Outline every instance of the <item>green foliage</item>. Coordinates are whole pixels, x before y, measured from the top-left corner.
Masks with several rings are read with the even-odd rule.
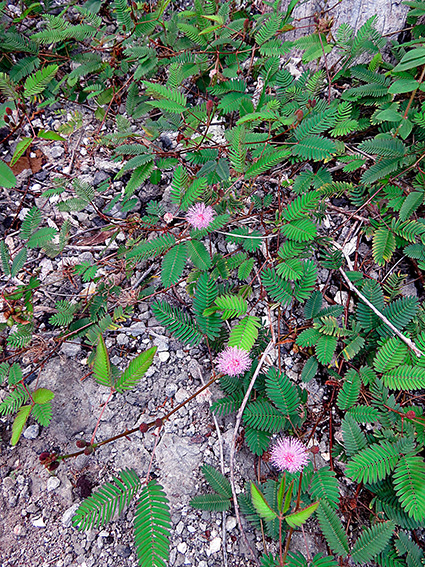
[[[380,444],[375,444],[360,451],[348,465],[347,470],[347,475],[355,480],[365,482],[376,482],[385,478],[393,471],[400,458],[400,453],[398,447],[387,442],[383,442]]]
[[[357,401],[358,397],[360,393],[361,384],[361,380],[359,375],[354,369],[350,369],[347,373],[345,377],[343,386],[338,395],[337,402],[338,407],[343,410],[346,410],[354,406]]]
[[[161,486],[156,480],[152,480],[142,489],[137,503],[134,521],[134,539],[140,567],[146,567],[156,565],[163,567],[167,565],[169,554],[171,523],[170,511],[167,498]]]
[[[338,482],[335,476],[335,472],[330,470],[328,466],[326,466],[319,469],[316,474],[314,474],[309,491],[311,496],[315,500],[326,501],[330,508],[337,510],[339,502],[340,494],[339,496]]]
[[[393,521],[389,521],[373,525],[373,526],[365,530],[357,540],[352,549],[351,555],[353,560],[357,563],[363,564],[373,559],[384,550],[390,539],[394,531],[395,525]]]
[[[233,347],[234,346],[249,351],[254,344],[258,336],[258,329],[260,325],[260,321],[258,317],[252,316],[246,316],[241,322],[237,324],[231,329],[229,339],[229,346]]]
[[[284,373],[287,345],[299,354],[301,380],[334,388],[326,411],[339,413],[343,437],[333,446],[334,456],[347,464],[342,474],[366,486],[358,495],[371,510],[371,521],[350,548],[340,519],[338,483],[330,468],[305,467],[303,474],[283,475],[287,486],[270,479],[239,498],[242,512],[266,535],[279,540],[278,512],[284,504],[287,525],[301,526],[320,499],[317,518],[331,551],[361,564],[373,561],[386,567],[420,567],[424,555],[406,533],[424,522],[424,412],[420,390],[425,389],[425,362],[383,322],[384,316],[425,353],[425,316],[420,297],[425,266],[424,176],[421,172],[425,143],[425,109],[421,74],[425,59],[422,3],[408,0],[410,41],[393,36],[389,51],[373,16],[355,33],[349,24],[326,30],[328,16],[319,19],[315,31],[288,42],[296,0],[283,13],[276,2],[261,14],[232,3],[198,0],[183,10],[165,0],[147,8],[140,3],[115,0],[108,6],[92,1],[57,14],[49,3],[27,5],[11,19],[7,5],[1,7],[0,121],[13,151],[10,164],[0,161],[0,178],[12,222],[0,244],[4,354],[8,362],[0,365],[3,392],[0,413],[12,419],[12,444],[17,443],[30,415],[44,427],[54,418],[50,395],[27,379],[40,353],[48,357],[56,341],[82,339],[97,382],[121,394],[135,387],[153,361],[155,347],[137,355],[122,373],[110,363],[105,341],[109,332],[117,332],[146,297],[158,324],[191,347],[205,341],[198,356],[214,358],[226,343],[251,352],[252,366],[243,378],[227,376],[218,381],[225,395],[211,406],[217,416],[237,412],[269,339],[274,340],[280,366],[260,370],[243,415],[246,446],[259,457],[267,451],[273,434],[286,430],[310,438],[310,406],[316,400]],[[165,565],[168,560],[169,516],[165,496],[154,480],[144,487],[128,470],[117,477],[80,518],[89,528],[108,520],[141,489],[143,496],[137,506],[135,540],[140,565]],[[18,182],[13,171],[49,140],[69,145],[71,170],[39,195],[22,186],[22,199],[10,199]],[[91,153],[95,143],[106,148],[119,170],[114,179],[94,187],[82,179],[63,180],[76,175],[75,141],[65,139],[83,128],[83,114],[64,110],[64,103],[92,109],[96,138],[82,141]],[[84,241],[76,224],[86,212],[97,216],[105,226],[94,236],[96,259],[67,268],[67,260]],[[46,257],[60,256],[69,285],[63,298],[51,304],[50,276],[34,283]],[[203,510],[229,510],[230,488],[221,475],[207,466],[203,472],[218,493],[194,498]],[[213,207],[217,215],[206,229],[188,228],[185,212],[197,201]],[[336,567],[334,558],[293,553],[286,558],[290,567]],[[290,59],[294,49],[301,49],[306,70],[295,79],[282,62]],[[353,291],[347,292],[341,269],[376,309],[376,313]],[[299,508],[294,510],[294,494],[285,500],[291,478],[301,488]],[[280,564],[279,554],[263,556],[264,567]],[[99,250],[102,230],[108,230],[107,254]],[[61,123],[56,133],[48,124],[55,113]],[[408,284],[417,285],[418,297],[406,294]],[[152,201],[151,183],[164,198]],[[40,300],[49,316],[41,318]]]
[[[187,254],[187,248],[185,244],[178,244],[171,249],[164,257],[161,270],[161,280],[165,288],[177,283],[181,276],[186,262]]]
[[[425,474],[425,465],[424,461],[421,457],[414,455],[405,455],[399,461],[394,472],[394,486],[399,500],[402,506],[409,515],[416,520],[421,521],[425,520],[425,494],[424,490]]]
[[[318,509],[317,514],[318,521],[323,534],[331,550],[338,555],[345,556],[349,554],[349,548],[346,534],[336,513],[325,501],[322,501]]]
[[[270,368],[267,373],[265,384],[268,397],[282,413],[288,416],[297,412],[301,403],[296,389],[287,376],[278,373],[275,368]]]
[[[216,511],[224,511],[230,509],[230,501],[232,497],[232,492],[230,483],[224,476],[210,465],[204,464],[202,467],[202,471],[207,481],[216,492],[215,494],[205,494],[194,497],[190,503],[193,507],[203,510]]]
[[[177,339],[181,340],[185,343],[194,345],[199,343],[202,339],[202,335],[196,327],[189,316],[181,310],[174,308],[164,301],[158,301],[152,305],[152,310],[158,321],[169,329]]]
[[[141,486],[141,482],[134,470],[130,469],[121,470],[118,476],[114,477],[113,482],[108,482],[81,503],[74,515],[72,519],[73,525],[81,530],[87,530],[103,526],[111,520],[116,513],[120,514],[129,504]]]

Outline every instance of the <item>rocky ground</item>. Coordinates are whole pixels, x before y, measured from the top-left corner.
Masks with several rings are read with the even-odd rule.
[[[76,439],[90,438],[108,392],[88,376],[87,349],[77,340],[68,342],[33,377],[40,387],[47,387],[55,392],[52,424],[44,429],[30,421],[17,447],[10,447],[11,418],[0,418],[1,444],[0,545],[3,567],[75,566],[112,565],[120,567],[137,565],[132,539],[133,507],[127,510],[103,529],[80,532],[71,525],[72,516],[84,496],[123,468],[133,468],[143,478],[147,473],[154,445],[155,455],[151,471],[165,488],[171,506],[173,530],[169,566],[190,565],[204,567],[253,565],[241,538],[234,515],[197,511],[189,505],[190,498],[207,489],[199,467],[206,462],[219,469],[221,449],[224,456],[224,472],[228,474],[229,452],[234,424],[234,418],[218,419],[219,436],[208,403],[222,395],[218,386],[211,387],[211,395],[194,399],[167,422],[160,435],[139,433],[102,447],[93,455],[66,461],[52,476],[39,463],[38,455],[43,451],[73,452]],[[58,173],[75,176],[97,186],[119,169],[105,150],[93,144],[93,127],[88,112],[80,129],[69,137],[65,145],[55,142],[38,142],[19,173],[20,186],[15,190],[5,190],[0,199],[0,229],[13,251],[19,244],[17,223],[35,203],[54,226],[68,217],[72,225],[73,236],[63,255],[51,260],[35,249],[30,262],[44,285],[36,294],[35,311],[45,342],[40,345],[41,352],[52,348],[54,331],[49,329],[47,322],[56,301],[72,294],[90,293],[90,286],[67,276],[66,265],[97,260],[106,250],[115,250],[125,234],[118,235],[117,242],[109,243],[100,230],[106,223],[91,206],[78,214],[59,213],[49,200],[40,197]],[[147,301],[136,306],[133,318],[116,331],[108,333],[106,342],[113,364],[125,367],[138,351],[157,345],[154,363],[136,389],[124,395],[115,395],[102,416],[96,440],[111,436],[161,415],[193,394],[211,375],[210,357],[204,348],[187,348],[172,338],[153,318]],[[242,447],[236,457],[236,490],[243,490],[246,481],[255,478],[255,463],[252,455]],[[140,213],[149,199],[158,198],[169,208],[166,174],[158,187],[149,184],[138,194]],[[326,398],[326,387],[317,378],[307,384],[311,413],[318,415]],[[299,383],[302,360],[299,354],[280,347],[286,373]],[[328,270],[321,270],[320,279],[329,296],[341,304],[346,296],[330,281]],[[348,256],[357,244],[357,226],[343,230],[338,237]],[[310,554],[326,550],[316,527],[311,525],[307,534]],[[320,446],[322,459],[329,460],[326,432],[318,425],[315,442]],[[265,549],[261,535],[245,523],[248,538],[257,552]],[[122,180],[113,182],[111,193],[103,193],[98,204],[103,206],[125,185]],[[14,150],[14,143],[3,143],[3,157],[7,162]],[[304,539],[296,533],[292,546],[305,551]],[[224,253],[233,245],[218,240],[215,245]],[[268,318],[266,306],[260,302],[257,306],[257,314]],[[142,277],[146,266],[136,273],[132,285]],[[111,212],[117,219],[127,216],[116,209]],[[34,366],[33,359],[24,360],[29,370]],[[275,350],[270,356],[269,363],[277,358]],[[51,128],[61,123],[51,118]],[[293,319],[297,314],[287,312],[285,316]],[[335,212],[332,222],[340,222]],[[272,550],[271,543],[266,541],[267,549]]]

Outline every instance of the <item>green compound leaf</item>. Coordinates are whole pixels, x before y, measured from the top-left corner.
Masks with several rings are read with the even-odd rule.
[[[308,383],[310,381],[316,376],[318,369],[318,363],[317,359],[313,356],[311,356],[307,361],[304,366],[301,374],[301,378],[304,383]]]
[[[342,421],[342,429],[344,444],[348,456],[353,456],[355,455],[367,447],[367,440],[365,435],[360,428],[358,424],[348,412]]]
[[[277,275],[276,271],[272,268],[268,268],[262,272],[261,276],[261,280],[266,290],[269,294],[275,301],[279,301],[284,306],[292,302],[292,290],[290,284]]]
[[[195,345],[202,341],[202,335],[188,314],[178,309],[171,306],[164,301],[158,301],[152,305],[152,310],[157,320],[162,324],[167,327],[169,331],[173,333],[176,338],[187,344]]]
[[[97,490],[88,498],[83,501],[76,511],[72,519],[72,524],[80,530],[87,530],[103,526],[109,522],[114,516],[117,511],[119,516],[124,509],[130,502],[141,486],[141,482],[136,472],[132,469],[126,469],[119,472],[119,476],[114,477],[113,481],[105,483],[101,488]]]
[[[311,135],[304,138],[292,147],[292,154],[306,160],[320,161],[331,157],[334,152],[336,152],[336,144],[330,139],[319,136]]]
[[[414,519],[422,522],[425,518],[425,465],[424,461],[421,457],[414,455],[408,455],[401,458],[396,468],[393,476],[395,489],[400,502],[405,511]]]
[[[270,444],[271,434],[260,430],[249,427],[245,428],[245,441],[250,450],[255,454],[261,456],[268,448]]]
[[[256,510],[260,517],[268,521],[274,520],[278,517],[277,513],[271,508],[261,491],[257,487],[254,483],[251,483],[251,494],[252,502]]]
[[[325,365],[330,363],[333,357],[337,344],[337,337],[323,335],[318,338],[315,348],[316,354],[317,359],[320,363]]]
[[[203,495],[198,495],[191,499],[190,505],[197,509],[209,511],[225,511],[230,509],[231,503],[229,497],[225,496],[221,494],[201,494]]]
[[[249,351],[253,346],[258,336],[258,328],[260,327],[261,323],[259,318],[254,316],[247,316],[231,330],[228,343],[230,347],[237,347]]]
[[[21,435],[24,427],[32,409],[32,405],[21,406],[14,420],[12,427],[12,437],[10,442],[12,446],[15,446],[18,442]]]
[[[396,247],[395,238],[392,232],[390,232],[386,227],[382,227],[375,231],[373,238],[373,242],[372,246],[373,256],[375,261],[379,266],[383,266],[391,259]]]
[[[345,375],[343,387],[340,391],[337,398],[337,404],[339,409],[346,410],[352,407],[356,402],[360,393],[361,385],[361,380],[359,375],[354,369],[350,369]]]
[[[40,404],[36,404],[33,406],[32,415],[35,420],[43,427],[47,427],[51,421],[53,413],[52,406],[50,402]]]
[[[215,300],[215,304],[220,310],[224,310],[221,316],[223,320],[225,320],[245,315],[247,311],[248,305],[245,299],[241,296],[228,295],[224,295],[219,297]]]
[[[99,339],[98,344],[96,349],[96,353],[94,362],[93,371],[96,381],[102,385],[112,387],[112,378],[111,367],[108,352],[102,335],[99,335]]]
[[[164,287],[169,287],[177,283],[181,276],[185,265],[188,251],[186,244],[179,244],[173,247],[164,257],[162,264],[161,275],[161,280]]]
[[[330,470],[329,466],[324,466],[315,472],[312,479],[310,489],[310,494],[314,500],[325,500],[332,509],[337,510],[338,508],[340,495],[339,491],[338,482],[335,475],[335,472]]]
[[[230,499],[232,496],[232,492],[230,483],[224,475],[213,467],[207,464],[204,464],[201,469],[207,481],[213,489],[218,493]]]
[[[137,383],[143,376],[152,364],[154,356],[158,347],[155,346],[141,353],[134,359],[130,363],[119,378],[116,381],[114,386],[115,390],[121,393],[127,390],[134,388]]]
[[[393,471],[400,458],[399,448],[385,441],[380,444],[375,444],[361,451],[355,456],[353,460],[348,463],[347,470],[347,476],[359,482],[373,483],[383,479]]]
[[[186,243],[189,255],[189,256],[195,267],[204,271],[210,268],[211,264],[211,257],[206,248],[202,243],[196,240],[191,240]]]
[[[53,78],[56,74],[59,68],[57,65],[49,65],[44,68],[38,71],[27,78],[25,82],[24,89],[24,96],[27,98],[42,93]]]
[[[301,404],[296,388],[285,374],[279,372],[273,367],[268,370],[265,384],[268,397],[282,413],[288,416],[297,412]]]
[[[253,428],[272,433],[278,432],[282,430],[287,422],[286,417],[271,404],[263,398],[261,398],[249,403],[248,403],[243,415],[244,420],[247,425]]]
[[[308,519],[317,509],[320,503],[317,502],[301,510],[295,512],[285,517],[286,522],[293,528],[302,526]]]
[[[345,557],[349,554],[349,549],[347,537],[340,520],[336,513],[326,502],[322,501],[317,511],[317,515],[320,527],[325,538],[330,548],[336,554]]]
[[[136,550],[140,567],[165,567],[168,565],[170,541],[171,523],[170,511],[167,498],[162,487],[155,480],[151,480],[142,490],[140,497],[138,501],[134,521],[134,533]]]
[[[393,521],[387,521],[375,525],[365,530],[357,540],[353,546],[351,555],[353,560],[357,563],[363,564],[367,563],[373,559],[384,550],[394,532],[395,524]]]

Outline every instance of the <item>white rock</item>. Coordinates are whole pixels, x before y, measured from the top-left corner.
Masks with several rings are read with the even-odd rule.
[[[158,354],[158,358],[159,358],[161,362],[166,362],[170,357],[170,353],[165,351],[166,352],[159,352]]]
[[[137,336],[143,334],[145,334],[146,328],[145,323],[141,322],[137,322],[133,324],[128,328],[128,332],[132,335]]]
[[[221,547],[221,539],[220,537],[216,537],[212,540],[211,540],[209,548],[209,553],[211,554],[215,553],[219,551]]]
[[[175,393],[175,401],[178,403],[180,403],[187,399],[189,396],[188,392],[185,389],[181,388]]]
[[[46,525],[44,522],[43,518],[39,517],[41,518],[37,518],[32,521],[32,525],[35,527],[42,528],[46,527]]]
[[[229,531],[233,530],[236,527],[237,523],[236,518],[232,516],[228,516],[226,520],[226,530]]]
[[[62,525],[65,529],[66,528],[70,527],[72,524],[72,518],[79,506],[79,503],[75,503],[69,508],[65,511],[62,517]]]
[[[55,476],[50,476],[47,482],[47,491],[50,492],[57,489],[60,486],[61,482],[59,478]]]
[[[187,544],[186,542],[182,542],[178,544],[177,549],[179,552],[180,553],[185,554],[187,550]]]
[[[33,440],[37,438],[39,434],[39,426],[37,423],[26,428],[23,434],[24,437],[29,440]]]
[[[129,343],[129,338],[126,334],[122,333],[120,333],[117,337],[117,343],[121,345],[125,345]]]
[[[73,358],[77,356],[77,355],[81,350],[81,345],[77,343],[73,342],[74,343],[68,342],[70,343],[64,342],[61,348],[61,352],[67,356],[71,358]]]

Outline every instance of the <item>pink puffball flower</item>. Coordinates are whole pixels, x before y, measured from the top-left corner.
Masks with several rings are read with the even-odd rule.
[[[189,208],[186,217],[186,219],[193,228],[199,229],[203,229],[208,227],[213,220],[215,216],[215,212],[212,206],[207,206],[203,203],[197,203]]]
[[[228,347],[220,353],[217,359],[217,367],[220,372],[230,376],[236,376],[243,373],[250,368],[252,362],[247,351],[244,350],[237,347]]]
[[[300,471],[305,467],[308,462],[309,458],[306,448],[298,439],[286,437],[278,440],[272,449],[270,456],[270,462],[281,471],[286,471],[293,473]]]

